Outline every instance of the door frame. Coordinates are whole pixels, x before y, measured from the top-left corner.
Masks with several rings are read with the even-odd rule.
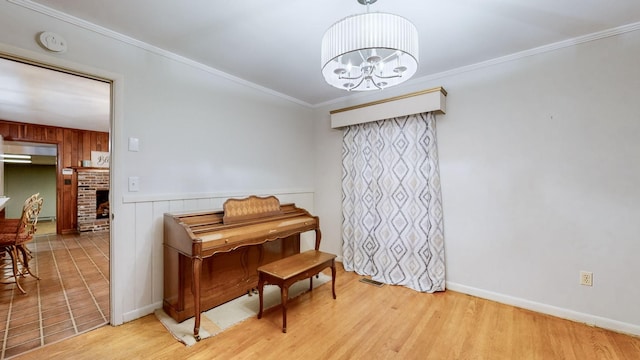
[[[126,284],[126,271],[115,266],[119,258],[126,258],[127,251],[126,246],[119,246],[116,240],[116,234],[119,230],[116,214],[122,209],[122,202],[112,201],[117,198],[122,199],[122,190],[116,180],[120,171],[118,159],[123,137],[120,132],[123,122],[123,93],[124,75],[54,57],[50,55],[36,52],[0,43],[0,56],[25,62],[51,69],[79,75],[111,83],[111,110],[109,132],[110,173],[110,191],[109,196],[111,216],[109,236],[110,246],[109,272],[110,276],[110,296],[110,324],[114,326],[122,324],[124,317],[124,300],[126,293],[121,284]]]

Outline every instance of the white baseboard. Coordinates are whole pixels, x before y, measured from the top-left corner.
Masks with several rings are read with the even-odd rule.
[[[640,336],[640,325],[636,325],[594,315],[575,311],[550,305],[502,294],[468,286],[450,282],[446,282],[446,288],[450,290],[490,300],[509,305],[542,313],[565,319],[583,323],[593,326],[631,335]]]
[[[125,323],[142,317],[153,313],[157,309],[162,308],[162,302],[157,302],[143,307],[123,314],[123,323]],[[119,325],[118,323],[113,325]]]

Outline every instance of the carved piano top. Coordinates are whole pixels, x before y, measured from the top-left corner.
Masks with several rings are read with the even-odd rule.
[[[303,209],[297,207],[293,204],[281,204],[275,196],[263,197],[251,196],[244,199],[228,199],[223,206],[224,210],[166,214],[164,220],[165,244],[190,257],[207,257],[220,252],[227,252],[243,246],[259,244],[272,240],[315,229],[316,235],[316,249],[319,249],[320,240],[319,219]]]

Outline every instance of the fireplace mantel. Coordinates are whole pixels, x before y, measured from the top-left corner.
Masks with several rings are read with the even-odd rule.
[[[80,172],[81,171],[96,171],[109,172],[109,168],[95,167],[70,167],[76,171]]]

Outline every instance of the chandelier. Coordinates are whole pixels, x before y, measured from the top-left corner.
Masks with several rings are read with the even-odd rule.
[[[327,83],[337,88],[353,91],[363,91],[376,90],[399,84],[411,78],[417,70],[418,64],[418,33],[416,28],[411,22],[404,18],[396,15],[385,13],[369,13],[369,4],[374,3],[378,0],[356,0],[361,4],[367,6],[367,13],[349,16],[333,24],[325,33],[322,40],[321,57],[322,73]]]

